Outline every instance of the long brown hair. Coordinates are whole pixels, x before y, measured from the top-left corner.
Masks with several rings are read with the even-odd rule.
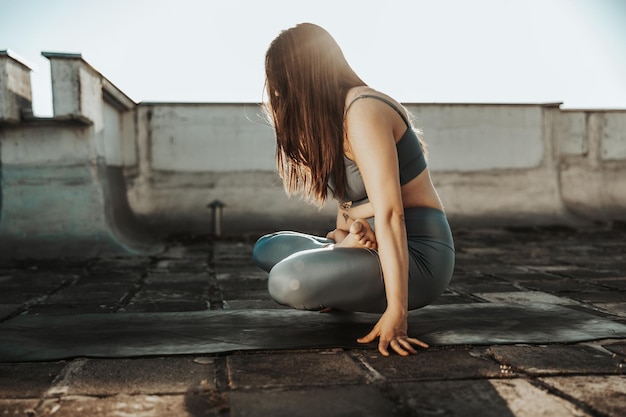
[[[351,88],[366,85],[350,67],[337,43],[327,31],[315,24],[303,23],[282,32],[271,44],[266,54],[265,62],[266,76],[267,110],[274,126],[277,144],[276,153],[278,170],[287,194],[301,193],[304,198],[319,205],[323,205],[328,195],[328,184],[331,177],[334,181],[333,195],[342,200],[345,193],[344,138],[344,111],[346,95]]]

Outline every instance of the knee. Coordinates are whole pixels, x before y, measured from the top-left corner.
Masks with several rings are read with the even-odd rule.
[[[281,262],[274,266],[270,272],[268,279],[268,291],[272,299],[278,303],[300,309],[309,309],[304,305],[306,304],[304,290],[303,280],[301,274],[296,273],[294,267],[298,267],[291,262]]]
[[[252,258],[255,265],[267,272],[269,272],[273,265],[270,248],[270,245],[267,244],[271,238],[272,238],[273,234],[265,235],[258,239],[254,246],[252,254]]]

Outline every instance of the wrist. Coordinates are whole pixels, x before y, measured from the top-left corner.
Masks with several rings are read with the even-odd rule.
[[[400,313],[406,316],[408,312],[408,308],[406,303],[400,302],[388,302],[388,304],[386,310],[391,311],[396,313]]]
[[[387,305],[391,307],[398,308],[402,308],[407,309],[408,305],[408,298],[406,294],[406,291],[396,290],[394,292],[393,288],[388,294],[386,298],[387,300]]]

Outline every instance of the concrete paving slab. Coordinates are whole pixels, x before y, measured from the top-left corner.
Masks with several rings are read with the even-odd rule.
[[[215,368],[211,361],[196,361],[194,357],[159,357],[155,358],[119,359],[112,360],[100,359],[87,359],[78,372],[72,375],[70,379],[65,381],[68,387],[67,392],[70,395],[97,396],[113,396],[119,394],[135,395],[140,394],[167,394],[184,393],[194,387],[199,385],[202,380],[207,381],[214,388]]]
[[[561,296],[576,300],[581,302],[594,304],[599,303],[621,303],[626,305],[626,292],[601,288],[594,291],[566,292],[561,294]]]
[[[235,389],[266,388],[291,388],[299,386],[323,386],[357,384],[365,382],[365,374],[346,353],[334,351],[323,351],[319,352],[305,352],[294,355],[281,353],[233,355],[227,358],[228,379],[230,388]]]
[[[623,271],[624,264],[617,264],[615,257],[607,258],[602,263],[602,267],[593,269],[584,267],[573,269],[565,269],[559,273],[563,275],[575,278],[590,279],[594,281],[597,279],[607,277],[612,278],[624,275],[618,271]],[[596,257],[596,262],[600,260],[600,259]],[[613,268],[606,266],[616,266]]]
[[[47,296],[48,292],[47,291],[17,290],[6,288],[0,294],[0,303],[5,304],[20,304],[33,303],[43,299]]]
[[[228,261],[250,260],[247,255],[252,253],[254,243],[250,242],[234,241],[228,241],[216,241],[213,246],[213,255],[215,260],[225,264]]]
[[[389,399],[374,387],[369,385],[361,385],[357,386],[329,386],[325,388],[314,388],[299,390],[232,391],[229,395],[231,407],[231,417],[291,417],[295,416],[304,417],[334,416],[339,417],[382,417],[398,415],[406,415]]]
[[[146,277],[144,281],[146,286],[157,285],[171,285],[176,286],[181,285],[192,284],[203,285],[209,282],[210,278],[208,272],[196,273],[172,273],[168,272],[160,273],[151,272]]]
[[[168,290],[173,291],[193,293],[203,292],[208,290],[211,281],[209,275],[205,273],[204,279],[191,281],[192,280],[178,280],[162,281],[156,282],[152,280],[143,282],[142,284],[141,291],[166,291]]]
[[[0,302],[13,303],[17,303],[26,298],[34,298],[42,295],[46,295],[51,293],[66,283],[71,282],[77,278],[73,277],[50,277],[50,279],[44,276],[40,276],[35,279],[30,279],[33,277],[26,277],[22,280],[21,276],[14,276],[10,282],[0,284],[2,287],[2,291],[0,294]],[[15,299],[11,300],[11,297],[16,297],[21,299],[19,301]],[[21,292],[25,295],[20,295]]]
[[[510,366],[514,369],[529,375],[570,374],[623,374],[625,370],[620,367],[621,359],[614,358],[610,355],[589,346],[579,345],[545,345],[543,346],[491,346],[488,351],[499,363]]]
[[[554,274],[544,273],[519,267],[510,267],[510,266],[505,269],[495,272],[495,275],[499,278],[514,283],[518,283],[527,285],[529,283],[544,283],[542,282],[552,283],[564,280],[565,278]]]
[[[67,364],[67,362],[61,361],[59,362],[27,363],[0,363],[0,398],[38,398],[44,394],[51,387],[53,382],[61,373]]]
[[[563,399],[550,394],[532,385],[527,381],[518,378],[499,380],[438,381],[393,384],[395,389],[416,415],[472,416],[499,417],[529,417],[578,416],[590,416],[575,405]]]
[[[532,290],[545,292],[562,295],[567,295],[568,292],[598,291],[603,288],[593,282],[586,281],[584,282],[568,278],[558,278],[560,279],[538,280],[526,280],[522,279],[518,281],[520,285]]]
[[[145,256],[136,256],[130,257],[127,256],[123,257],[103,257],[93,258],[89,260],[88,267],[90,275],[99,274],[109,276],[119,273],[140,273],[145,271],[152,262],[152,258]]]
[[[516,304],[539,303],[543,303],[553,305],[566,305],[577,304],[577,302],[566,298],[559,297],[539,291],[520,291],[518,292],[507,292],[501,293],[495,292],[491,293],[472,293],[472,295],[493,303],[507,303]]]
[[[184,243],[174,244],[169,247],[159,255],[159,258],[168,259],[188,259],[192,258],[197,259],[206,259],[210,248],[210,244],[208,241],[204,243],[200,243],[194,242],[194,244]]]
[[[224,290],[222,294],[224,299],[229,299],[252,300],[271,300],[267,289],[245,290],[236,289],[234,290]]]
[[[591,415],[572,403],[564,399],[549,393],[545,390],[532,385],[529,381],[517,378],[516,379],[500,380],[489,380],[492,386],[506,403],[511,413],[516,417],[543,417],[566,416],[573,416],[582,417]]]
[[[227,282],[234,279],[246,279],[267,281],[268,273],[255,266],[249,264],[250,260],[244,265],[226,267],[220,264],[216,268],[216,277],[219,282]]]
[[[219,281],[220,286],[223,291],[250,291],[259,290],[267,292],[267,278],[263,279],[253,279],[237,277],[234,276],[224,280]]]
[[[545,384],[563,393],[568,397],[582,402],[588,405],[597,413],[610,416],[622,416],[626,415],[626,376],[588,376],[553,377],[539,379]]]
[[[41,265],[20,265],[4,268],[0,265],[0,273],[2,277],[1,284],[3,288],[18,289],[29,289],[33,291],[51,291],[69,281],[75,281],[85,269],[80,268],[76,268],[72,265],[65,265],[57,263],[50,265],[45,263]]]
[[[103,271],[94,272],[90,270],[80,277],[75,284],[77,286],[81,286],[88,285],[92,286],[113,285],[133,285],[141,279],[141,273],[135,272],[130,272],[121,270],[115,271]]]
[[[190,413],[186,405],[186,395],[161,395],[157,396],[139,395],[134,396],[126,395],[115,395],[117,396],[102,398],[78,396],[67,396],[53,405],[46,406],[53,413],[41,415],[54,415],[54,417],[104,416],[162,417],[180,416],[181,417],[203,415]],[[205,415],[209,416],[217,414],[209,409]]]
[[[452,417],[461,416],[504,417],[515,417],[507,402],[489,380],[481,379],[479,380],[456,380],[411,382],[393,383],[392,387],[399,397],[398,401],[405,404],[414,416],[448,416]]]
[[[565,264],[558,264],[554,265],[545,265],[532,267],[532,269],[542,272],[547,272],[556,274],[561,276],[566,275],[564,276],[570,275],[579,268],[576,266]]]
[[[196,287],[196,289],[186,288],[178,288],[174,286],[171,287],[158,289],[147,287],[139,291],[132,296],[131,301],[135,303],[157,302],[166,301],[208,301],[210,298],[208,286]]]
[[[102,304],[119,303],[132,289],[134,285],[126,283],[122,284],[100,283],[94,284],[87,284],[79,286],[72,286],[64,288],[46,299],[46,304],[68,304],[91,303],[98,302]]]
[[[495,246],[486,246],[482,247],[467,247],[463,249],[463,252],[473,256],[481,256],[500,255],[508,253],[504,248]]]
[[[166,271],[174,273],[199,273],[206,272],[208,269],[207,261],[194,259],[189,260],[167,259],[163,260],[159,260],[155,266],[151,268],[151,271]]]
[[[242,300],[238,299],[225,299],[224,302],[224,309],[231,310],[239,310],[262,309],[290,309],[290,307],[285,306],[278,304],[271,299],[257,300],[250,300],[246,299]]]
[[[133,301],[118,311],[121,313],[156,313],[179,312],[204,311],[211,309],[209,301],[186,301],[188,300],[178,301],[161,300],[157,301],[148,300],[144,301],[136,302]]]
[[[431,305],[437,305],[458,304],[475,303],[479,302],[477,300],[464,295],[458,294],[444,294],[435,300]]]
[[[469,280],[461,278],[457,279],[453,278],[450,285],[450,289],[460,292],[496,293],[509,292],[516,292],[524,290],[508,282],[498,281],[491,279],[479,280],[483,282],[475,282],[478,280]]]
[[[0,415],[5,416],[36,416],[36,409],[40,401],[39,399],[0,399]]]
[[[113,301],[103,302],[98,301],[90,303],[70,304],[66,303],[54,304],[36,304],[29,307],[25,314],[31,316],[61,316],[87,314],[106,314],[116,312],[119,307],[120,303]]]
[[[591,402],[619,404],[612,396],[625,390],[614,382],[626,353],[620,331],[626,324],[626,317],[610,315],[619,312],[623,282],[616,265],[624,265],[623,232],[591,231],[528,228],[522,231],[499,229],[454,231],[459,250],[453,283],[463,283],[443,295],[438,304],[411,316],[410,333],[447,343],[452,340],[462,345],[436,346],[412,358],[380,357],[373,346],[364,348],[353,341],[369,329],[376,319],[352,322],[329,333],[327,321],[337,317],[296,312],[269,301],[265,287],[268,274],[251,265],[252,242],[210,240],[168,243],[172,250],[152,257],[104,257],[82,261],[30,261],[0,265],[0,295],[11,286],[19,296],[36,287],[43,298],[64,284],[69,288],[89,284],[133,284],[133,290],[119,303],[45,304],[31,305],[27,314],[37,313],[48,327],[36,332],[56,334],[55,344],[65,339],[73,346],[81,345],[80,336],[116,324],[115,332],[94,341],[97,349],[113,345],[119,355],[152,355],[155,347],[167,349],[157,357],[166,362],[194,358],[214,372],[214,380],[181,382],[188,373],[184,365],[150,373],[150,366],[138,366],[146,357],[107,368],[106,360],[76,359],[57,372],[53,380],[24,365],[38,366],[58,362],[16,363],[12,375],[32,374],[31,380],[21,379],[25,393],[39,398],[0,398],[0,412],[8,402],[40,405],[35,411],[40,415],[100,415],[255,415],[270,409],[269,415],[318,415],[321,406],[327,415],[368,415],[354,405],[370,401],[382,411],[371,415],[390,415],[389,406],[400,415],[519,415],[584,415],[622,417],[623,409],[597,408]],[[328,381],[335,361],[329,359],[325,375],[312,360],[301,365],[298,357],[317,353],[310,342],[338,338],[351,344],[347,355],[364,378],[352,383],[348,372],[343,383],[327,382],[331,385],[305,385],[306,379]],[[596,295],[595,304],[552,306],[538,314],[533,303],[495,304],[476,299],[470,294],[516,293],[537,290],[562,298],[569,292]],[[243,380],[248,377],[244,369],[250,369],[249,385],[228,386],[228,363],[232,358],[283,355],[283,362],[274,362],[273,377],[264,383],[262,364],[242,364]],[[206,322],[193,315],[223,306],[230,309],[217,314],[237,313],[221,324],[232,327],[238,348],[224,343]],[[103,309],[121,317],[63,333],[63,324],[67,317],[82,317],[85,308]],[[258,351],[250,342],[264,334],[302,343],[297,351],[271,345],[279,351]],[[227,351],[247,349],[245,353],[228,353],[211,356],[177,356],[181,348],[193,347],[194,352],[206,341]],[[184,300],[167,302],[167,292],[185,298],[208,282],[211,305]],[[564,378],[598,378],[563,390],[547,384],[545,380]],[[131,295],[143,289],[161,291],[162,300],[146,299],[144,304],[128,302]],[[573,334],[584,335],[601,341],[574,345],[558,345]],[[535,343],[533,355],[520,353],[512,346],[489,343],[531,343]],[[240,314],[256,316],[262,327],[242,328]],[[291,318],[265,326],[272,321],[266,310],[280,310]],[[137,322],[131,310],[156,313],[147,321]],[[499,350],[501,363],[486,355],[487,345]],[[157,324],[181,312],[180,321],[163,327]],[[342,403],[345,389],[351,403],[339,412],[333,402]],[[617,365],[610,371],[606,362],[592,359],[597,352]],[[436,314],[438,307],[449,309],[449,324]],[[37,339],[29,341],[22,346],[43,350]],[[0,325],[0,345],[6,344],[4,329],[9,320]],[[572,320],[571,311],[581,312],[583,321]],[[116,404],[116,397],[128,397],[127,406]],[[73,386],[90,395],[70,395]],[[135,367],[139,376],[144,375],[145,383],[132,378]],[[172,380],[172,394],[161,391]],[[512,340],[512,334],[522,334],[527,340]],[[602,350],[588,351],[598,344],[614,354]],[[56,344],[61,353],[72,350]],[[599,387],[595,395],[586,387]],[[499,251],[481,250],[496,246]],[[121,345],[115,335],[123,334]],[[511,309],[504,313],[499,304]],[[290,377],[297,385],[286,384]]]
[[[364,353],[360,357],[366,363],[368,368],[372,368],[379,374],[389,381],[410,381],[433,380],[493,378],[502,376],[499,364],[489,358],[479,349],[458,348],[460,349],[437,349],[419,350],[417,354],[405,358],[398,356],[384,357],[376,352]]]

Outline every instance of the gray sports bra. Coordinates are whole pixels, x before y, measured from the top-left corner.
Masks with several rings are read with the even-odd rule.
[[[346,109],[346,114],[352,104],[356,101],[363,98],[373,98],[384,102],[397,111],[407,125],[407,129],[403,135],[396,144],[399,166],[399,171],[400,185],[404,185],[417,176],[426,168],[427,164],[419,141],[416,134],[405,115],[401,110],[390,101],[383,97],[366,94],[357,97],[350,103]],[[346,187],[344,201],[351,202],[353,206],[367,202],[367,195],[364,183],[358,167],[354,161],[344,156],[345,170],[345,177]],[[330,178],[328,186],[332,195],[335,184],[333,178]]]

